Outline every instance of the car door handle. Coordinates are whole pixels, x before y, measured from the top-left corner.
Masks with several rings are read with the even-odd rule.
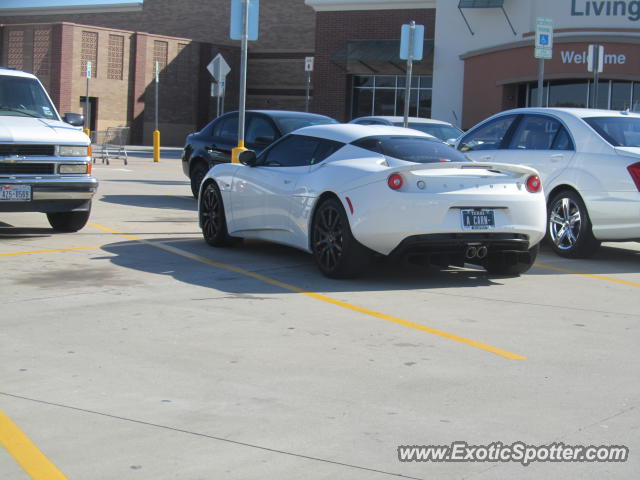
[[[564,155],[562,154],[555,154],[551,156],[550,159],[553,162],[557,162],[563,159],[564,157]]]
[[[292,180],[286,179],[284,181],[285,184],[291,184],[292,182]]]

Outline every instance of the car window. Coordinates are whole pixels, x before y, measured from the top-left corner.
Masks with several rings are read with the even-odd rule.
[[[525,115],[519,124],[508,147],[510,149],[541,150],[549,150],[553,149],[568,150],[571,143],[570,138],[561,123],[557,120],[551,117],[543,115]]]
[[[55,109],[48,99],[39,83],[34,79],[14,76],[4,75],[0,77],[0,116],[21,116],[42,117],[50,119],[57,119]]]
[[[213,137],[219,140],[224,141],[228,143],[236,143],[238,136],[238,115],[232,115],[221,119],[214,125],[213,130]]]
[[[461,151],[482,150],[491,150],[500,148],[503,140],[516,118],[516,115],[510,115],[497,118],[479,127],[471,132],[462,139],[458,147]]]
[[[318,115],[310,115],[308,116],[278,116],[274,118],[283,134],[289,133],[300,128],[316,125],[329,124],[334,124],[339,122],[331,118]]]
[[[277,139],[278,135],[275,128],[269,120],[260,116],[254,116],[249,123],[245,137],[246,142],[249,144],[253,144],[264,147],[268,145]]]
[[[446,125],[439,124],[435,124],[419,123],[408,123],[408,127],[413,129],[418,130],[436,137],[442,140],[457,139],[463,132],[455,127]],[[399,123],[398,126],[403,126],[403,123]]]
[[[595,129],[597,133],[613,146],[636,147],[640,147],[640,118],[634,117],[593,117],[584,119],[589,125]]]
[[[289,135],[276,144],[270,149],[266,153],[263,158],[261,164],[267,166],[289,167],[310,165],[315,151],[317,149],[319,140],[315,138],[301,135]]]
[[[321,162],[341,148],[345,144],[340,142],[324,139],[318,139],[318,145],[314,153],[310,162],[311,165],[317,164]]]
[[[470,161],[465,155],[439,140],[427,137],[405,136],[373,136],[357,140],[352,145],[398,159],[418,163],[462,162]]]

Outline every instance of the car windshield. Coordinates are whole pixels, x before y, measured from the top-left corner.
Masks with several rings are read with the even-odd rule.
[[[408,122],[408,128],[418,130],[436,137],[442,140],[457,139],[463,132],[455,127],[442,124],[435,124],[412,122]],[[394,123],[395,126],[403,126],[403,122]]]
[[[57,119],[56,111],[44,92],[40,84],[35,79],[8,75],[0,75],[0,116],[27,116],[40,118]]]
[[[274,119],[279,126],[284,135],[286,134],[303,127],[326,124],[334,124],[339,122],[329,117],[317,116],[307,116],[309,117],[301,116],[279,116],[274,118]]]
[[[439,140],[427,137],[405,136],[373,136],[356,140],[353,145],[391,157],[402,160],[418,163],[461,162],[469,162],[470,160],[463,154],[444,143]]]
[[[628,147],[640,147],[640,118],[634,117],[592,117],[584,119],[597,133],[613,146]]]

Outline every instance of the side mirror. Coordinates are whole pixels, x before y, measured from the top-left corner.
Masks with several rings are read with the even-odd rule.
[[[73,126],[83,126],[84,124],[84,115],[75,113],[65,113],[63,117],[63,121]]]
[[[449,139],[448,139],[444,142],[446,143],[450,146],[455,148],[455,144],[457,139],[455,138],[451,138]]]
[[[257,156],[254,150],[244,150],[239,154],[238,158],[241,163],[250,167],[252,167],[256,166],[257,162]]]

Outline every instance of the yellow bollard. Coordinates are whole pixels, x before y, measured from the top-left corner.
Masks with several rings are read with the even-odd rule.
[[[158,130],[154,130],[153,133],[153,161],[155,162],[159,162],[160,160],[160,131]]]
[[[244,147],[244,141],[239,140],[238,145],[237,147],[232,149],[232,154],[231,163],[240,163],[239,158],[240,153],[248,149]]]
[[[90,130],[87,128],[85,128],[84,130],[83,128],[83,132],[89,137],[90,137]]]

